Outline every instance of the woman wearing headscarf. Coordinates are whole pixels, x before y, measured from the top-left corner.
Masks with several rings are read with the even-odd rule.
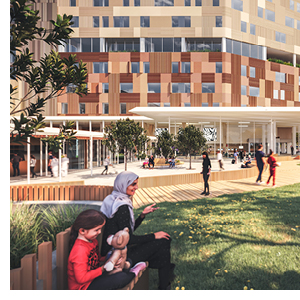
[[[203,174],[204,187],[204,191],[200,194],[203,195],[209,195],[209,186],[208,181],[210,174],[211,168],[211,164],[210,160],[208,156],[208,154],[206,151],[202,153],[203,159],[202,168],[202,172],[199,174]]]
[[[103,243],[101,249],[101,255],[105,256],[111,248],[106,241],[109,235],[114,234],[125,227],[129,227],[130,238],[128,245],[127,257],[131,259],[133,265],[141,261],[149,261],[149,268],[158,269],[159,281],[159,289],[170,289],[170,283],[175,277],[173,272],[175,265],[170,263],[170,245],[171,239],[168,233],[161,231],[150,234],[142,235],[138,235],[132,234],[142,222],[147,214],[151,213],[159,208],[153,204],[145,208],[139,217],[135,221],[133,210],[133,204],[131,199],[138,187],[138,175],[129,171],[123,171],[116,178],[114,184],[113,192],[104,199],[100,210],[106,215],[107,219],[103,234]]]

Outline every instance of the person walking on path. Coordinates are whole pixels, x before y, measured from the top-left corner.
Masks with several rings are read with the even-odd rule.
[[[273,187],[277,186],[275,184],[275,180],[276,166],[280,166],[279,165],[276,160],[277,159],[273,156],[273,152],[274,151],[270,150],[269,156],[267,160],[267,162],[269,165],[270,174],[266,184],[269,185],[271,178],[272,176],[273,178]]]
[[[19,155],[15,153],[12,159],[11,160],[12,165],[13,169],[13,173],[14,171],[13,176],[15,177],[17,173],[17,176],[20,176],[20,173],[19,164],[22,159]]]
[[[206,195],[206,196],[210,194],[209,191],[209,186],[208,182],[211,170],[211,163],[207,152],[203,152],[202,157],[203,155],[202,172],[199,174],[203,174],[204,186],[204,191],[200,194],[202,195]]]
[[[108,166],[110,165],[111,167],[110,156],[107,156],[105,160],[104,161],[104,165],[105,169],[102,171],[101,175],[105,174],[103,173],[106,172],[105,176],[106,175],[108,174]]]
[[[291,154],[293,157],[294,153],[294,148],[292,144],[291,146]]]
[[[31,155],[30,164],[30,171],[32,175],[32,178],[34,178],[34,175],[37,179],[37,176],[34,170],[36,164],[36,160],[34,155]]]
[[[223,163],[223,157],[221,151],[218,151],[217,155],[217,159],[219,163],[219,166],[220,170],[224,170]]]
[[[104,256],[111,250],[111,246],[107,242],[107,237],[126,227],[130,228],[129,229],[130,238],[127,247],[127,257],[132,260],[133,265],[141,261],[149,261],[149,268],[158,269],[159,285],[158,289],[166,290],[170,288],[170,283],[175,277],[174,272],[175,265],[170,262],[171,258],[170,250],[171,238],[168,233],[161,231],[143,235],[135,235],[134,232],[143,221],[148,214],[160,208],[153,204],[146,207],[136,220],[134,216],[132,198],[138,188],[138,175],[129,171],[124,171],[116,176],[114,183],[113,192],[104,199],[101,207],[101,211],[106,217],[106,223],[103,234],[103,243],[101,249],[101,255]]]
[[[49,151],[48,160],[48,170],[51,174],[51,177],[53,177],[52,164],[53,157],[52,152],[53,151]]]
[[[152,154],[149,159],[149,164],[148,162],[149,168],[149,169],[153,169],[154,167],[154,159]],[[152,168],[150,167],[152,164]]]
[[[237,164],[238,160],[238,154],[239,156],[237,149],[235,149],[234,156],[235,164]]]
[[[264,167],[265,163],[265,155],[263,151],[263,145],[261,144],[259,144],[258,149],[255,154],[256,162],[259,173],[259,174],[256,180],[256,184],[258,184],[259,185],[265,183],[262,180],[262,174]]]

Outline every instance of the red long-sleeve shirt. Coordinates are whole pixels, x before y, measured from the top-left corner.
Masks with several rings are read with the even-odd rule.
[[[97,239],[93,240],[92,242],[88,242],[80,239],[76,239],[68,259],[68,272],[67,270],[68,278],[68,285],[70,290],[86,290],[92,281],[98,276],[102,275],[102,271],[100,265],[100,261],[104,261],[105,257],[100,258],[99,252],[99,248]]]

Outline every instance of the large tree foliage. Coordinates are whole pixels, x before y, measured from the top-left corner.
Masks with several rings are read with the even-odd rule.
[[[191,169],[191,158],[192,154],[199,152],[200,152],[205,145],[206,144],[206,140],[204,136],[203,132],[201,132],[199,128],[197,128],[193,125],[189,125],[184,128],[180,128],[176,137],[176,143],[177,147],[180,151],[184,152],[189,155],[189,169]]]
[[[57,15],[56,21],[51,20],[51,29],[46,29],[38,25],[39,18],[39,11],[32,9],[36,0],[10,0],[10,50],[11,58],[10,79],[16,81],[16,86],[10,85],[10,113],[13,124],[11,128],[11,141],[17,142],[24,141],[36,131],[45,126],[44,119],[42,112],[47,101],[66,92],[66,87],[71,84],[76,88],[74,92],[80,96],[87,94],[86,80],[87,76],[87,71],[85,65],[81,61],[77,63],[75,55],[71,55],[67,58],[61,58],[59,54],[53,50],[46,54],[37,61],[33,59],[33,54],[29,49],[29,43],[34,40],[46,43],[54,48],[63,44],[73,31],[70,27],[72,16],[62,15],[64,16]],[[16,97],[18,90],[17,82],[25,82],[27,88],[25,94],[20,97]]]
[[[155,154],[161,156],[159,155],[163,155],[166,160],[170,155],[174,155],[175,143],[173,134],[169,133],[169,132],[166,128],[162,130],[161,130],[159,134],[156,135],[157,139],[157,141],[155,149]]]
[[[128,118],[126,119],[121,119],[114,123],[113,122],[108,126],[105,127],[105,131],[103,143],[107,146],[110,151],[114,152],[119,151],[123,149],[124,151],[124,158],[125,170],[127,170],[127,156],[129,152],[136,148],[141,149],[141,145],[149,140],[146,135],[146,131],[140,126],[138,122],[136,123]]]

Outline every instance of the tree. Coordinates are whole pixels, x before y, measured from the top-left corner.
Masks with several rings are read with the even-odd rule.
[[[27,87],[25,95],[20,98],[15,98],[19,86],[10,84],[10,114],[12,118],[13,125],[11,129],[11,142],[17,142],[26,141],[28,137],[45,126],[44,119],[42,113],[46,102],[67,92],[65,88],[72,84],[74,88],[74,92],[80,96],[87,94],[87,88],[86,84],[87,72],[86,66],[81,61],[77,64],[76,55],[71,55],[67,58],[62,59],[58,53],[53,50],[48,54],[46,54],[37,61],[33,60],[33,53],[31,53],[28,46],[31,41],[36,40],[43,42],[54,48],[64,43],[70,36],[73,31],[70,27],[72,15],[57,15],[57,21],[50,20],[51,29],[47,29],[38,26],[39,16],[39,11],[32,9],[36,0],[10,0],[10,52],[11,56],[10,79],[17,82],[23,81]]]
[[[146,135],[146,131],[138,124],[128,118],[126,119],[119,120],[115,123],[111,122],[111,124],[104,129],[105,133],[104,135],[105,139],[103,142],[108,148],[110,151],[115,152],[118,148],[118,152],[119,151],[124,148],[124,156],[125,172],[127,169],[127,156],[130,151],[149,140]]]
[[[193,125],[189,125],[184,128],[180,128],[176,137],[175,136],[177,148],[181,151],[186,152],[189,156],[189,169],[191,169],[191,155],[202,150],[206,143],[206,140],[204,136],[203,132],[201,132],[199,128],[197,128]]]
[[[166,128],[162,130],[161,130],[159,134],[157,134],[157,141],[155,149],[155,154],[160,155],[162,154],[166,159],[171,155],[174,154],[174,145],[175,147],[174,135],[169,133],[169,132]]]

